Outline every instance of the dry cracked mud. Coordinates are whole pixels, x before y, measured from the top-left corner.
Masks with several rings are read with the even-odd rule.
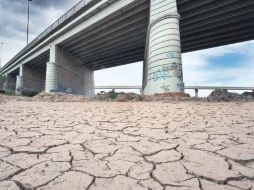
[[[100,102],[65,103],[15,101],[12,100],[0,103],[0,190],[7,190],[94,190],[233,190],[249,190],[254,188],[254,103],[173,102],[169,103],[152,102],[134,102],[130,103]]]

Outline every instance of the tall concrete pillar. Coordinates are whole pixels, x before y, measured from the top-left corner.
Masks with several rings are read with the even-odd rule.
[[[16,95],[22,95],[23,85],[23,65],[21,65],[19,69],[19,74],[16,78]]]
[[[181,46],[180,36],[179,25],[180,16],[177,11],[177,5],[176,0],[150,0],[150,18],[148,32],[148,36],[146,52],[146,56],[144,70],[144,83],[143,81],[144,94],[148,94],[176,92],[184,92],[183,76],[182,71]]]
[[[58,87],[57,72],[57,48],[56,46],[52,46],[50,49],[50,57],[49,61],[46,66],[46,74],[45,87],[45,91],[49,93],[49,92],[56,91],[57,91]]]
[[[57,82],[57,66],[55,62],[48,62],[46,68],[46,76],[45,87],[45,91],[49,93],[50,92],[57,91],[58,87]]]
[[[64,50],[56,46],[52,46],[50,50],[50,60],[47,64],[46,76],[46,80],[45,91],[50,92],[54,91],[68,93],[77,94],[81,94],[89,97],[94,96],[94,73],[89,68],[85,67],[83,63],[70,54]]]
[[[23,76],[19,76],[19,74],[16,79],[16,95],[22,95],[23,83]]]

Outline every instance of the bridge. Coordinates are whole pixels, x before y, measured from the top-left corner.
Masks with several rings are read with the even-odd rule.
[[[174,92],[183,92],[184,88],[181,55],[183,53],[245,41],[254,39],[254,0],[149,0],[82,0],[43,32],[0,69],[0,74],[7,76],[6,88],[15,89],[17,94],[21,94],[23,89],[45,90],[47,92],[59,91],[68,92],[90,96],[94,95],[94,71],[102,69],[136,62],[143,61],[143,93],[148,94]]]

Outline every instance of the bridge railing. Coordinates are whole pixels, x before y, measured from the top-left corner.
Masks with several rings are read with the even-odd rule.
[[[51,32],[55,29],[72,16],[84,7],[90,2],[93,0],[82,0],[78,3],[62,16],[45,30],[41,33],[25,47],[9,61],[2,69],[3,69],[9,65],[11,63],[17,59],[29,49],[37,43],[37,42],[45,37]]]
[[[198,94],[199,90],[226,90],[243,91],[253,91],[254,93],[254,87],[242,87],[218,86],[185,86],[185,90],[195,90],[195,97],[198,97]],[[98,90],[106,90],[111,89],[109,90],[114,90],[118,89],[123,90],[127,89],[128,90],[140,90],[140,93],[142,93],[142,86],[95,86],[95,89]]]

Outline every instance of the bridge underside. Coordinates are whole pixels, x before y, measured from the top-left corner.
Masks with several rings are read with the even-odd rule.
[[[96,27],[88,29],[64,42],[59,45],[64,49],[81,61],[92,70],[97,70],[121,65],[141,61],[143,60],[146,41],[146,33],[148,25],[149,4],[147,0],[140,0],[126,8],[123,9],[119,17],[119,13],[109,17]],[[181,16],[180,26],[182,50],[183,53],[208,48],[235,43],[254,39],[254,0],[231,0],[227,1],[217,0],[178,0],[178,9]]]
[[[98,70],[140,61],[144,60],[144,53],[146,41],[146,33],[148,25],[149,13],[149,4],[148,0],[138,0],[130,6],[126,7],[121,11],[104,19],[101,23],[89,28],[78,34],[59,44],[59,46],[83,62],[86,66],[92,70]],[[226,1],[218,0],[177,0],[178,6],[178,11],[181,16],[180,27],[182,51],[183,53],[235,43],[254,39],[254,0],[230,0]],[[40,62],[30,63],[39,69],[45,69],[45,63],[49,60],[45,54],[38,57]]]

